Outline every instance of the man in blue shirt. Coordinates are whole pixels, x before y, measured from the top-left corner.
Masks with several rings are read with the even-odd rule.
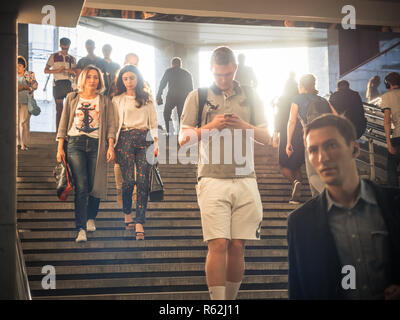
[[[288,222],[289,272],[289,298],[294,299],[344,299],[351,300],[400,299],[400,189],[379,186],[368,180],[361,180],[357,172],[356,159],[360,151],[356,136],[355,129],[351,122],[343,116],[329,114],[318,117],[305,127],[304,137],[310,163],[324,182],[325,188],[321,193],[290,214]]]

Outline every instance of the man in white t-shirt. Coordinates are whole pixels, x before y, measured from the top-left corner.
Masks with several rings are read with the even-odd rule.
[[[397,168],[400,162],[400,74],[396,72],[390,72],[385,78],[385,86],[389,91],[382,95],[380,105],[384,113],[384,126],[387,145],[388,149],[387,170],[388,184],[392,186],[398,186]],[[392,124],[394,128],[392,134],[391,133]]]
[[[53,94],[56,104],[56,133],[58,130],[59,122],[61,117],[63,106],[63,101],[67,94],[72,91],[72,81],[74,81],[75,76],[76,60],[73,56],[68,54],[69,49],[71,41],[67,38],[61,38],[60,41],[60,45],[61,51],[54,53],[50,56],[48,60],[45,68],[44,73],[49,74],[53,74],[54,78],[53,85]]]

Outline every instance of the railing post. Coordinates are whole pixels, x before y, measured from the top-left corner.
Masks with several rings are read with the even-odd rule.
[[[371,138],[368,139],[369,145],[369,150],[370,168],[370,180],[375,181],[376,177],[375,170],[374,156],[374,152],[373,139]]]

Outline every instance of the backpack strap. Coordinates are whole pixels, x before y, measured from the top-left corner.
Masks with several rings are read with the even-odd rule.
[[[242,90],[243,89],[245,96],[249,103],[250,113],[250,124],[254,125],[255,116],[254,115],[254,90],[252,87],[248,86],[241,86]]]
[[[207,100],[208,92],[208,88],[206,87],[201,87],[203,88],[198,88],[198,95],[199,107],[197,120],[197,127],[199,128],[201,127],[201,123],[203,110]],[[247,86],[241,86],[244,92],[244,94],[249,103],[250,111],[250,123],[254,125],[255,116],[254,115],[254,91],[251,87]]]
[[[201,87],[203,88],[198,88],[198,102],[199,100],[198,108],[199,106],[198,112],[197,123],[197,127],[199,128],[201,127],[202,119],[202,115],[205,103],[206,103],[208,94],[208,88],[206,87]]]

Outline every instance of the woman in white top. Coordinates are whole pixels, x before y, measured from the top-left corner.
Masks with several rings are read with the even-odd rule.
[[[28,95],[33,96],[33,91],[37,89],[38,85],[33,72],[27,70],[27,64],[26,59],[22,56],[18,56],[17,74],[18,82],[18,98],[17,121],[18,124],[17,129],[17,143],[18,147],[22,150],[28,150],[28,146],[30,135],[29,129],[30,121],[30,114],[28,110]]]
[[[126,225],[135,223],[136,233],[136,240],[144,240],[144,231],[143,227],[147,205],[149,189],[149,173],[154,156],[158,155],[158,149],[157,136],[158,124],[155,106],[152,98],[148,92],[144,89],[144,83],[143,78],[138,69],[132,65],[127,65],[120,70],[116,84],[117,90],[117,94],[113,99],[114,106],[116,107],[119,117],[117,136],[117,142],[115,147],[116,155],[116,161],[120,165],[123,179],[122,188],[122,193],[123,211],[125,215],[125,221]],[[132,209],[132,195],[135,184],[137,188],[136,217],[134,222],[131,215]],[[136,180],[135,178],[134,167],[136,163]],[[155,150],[148,150],[149,147]]]
[[[58,163],[65,157],[64,146],[64,141],[68,139],[67,152],[67,159],[72,171],[75,193],[75,206],[76,226],[79,233],[76,242],[86,241],[86,231],[96,231],[95,220],[97,215],[101,198],[105,199],[107,191],[107,162],[114,161],[114,146],[116,130],[116,121],[114,115],[115,108],[109,98],[100,94],[104,89],[104,84],[101,72],[97,67],[90,65],[83,69],[78,78],[78,92],[72,92],[67,95],[60,121],[57,136],[58,142],[57,159]]]

